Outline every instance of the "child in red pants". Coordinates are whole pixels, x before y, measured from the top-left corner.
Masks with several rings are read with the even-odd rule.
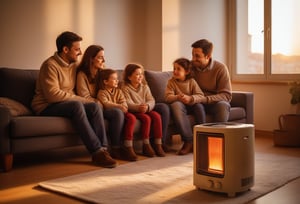
[[[133,148],[133,134],[134,128],[136,121],[136,119],[134,115],[128,112],[128,107],[122,90],[118,88],[118,82],[119,84],[118,76],[116,71],[111,69],[104,69],[99,72],[98,83],[98,88],[97,99],[102,103],[104,108],[104,112],[113,109],[120,109],[125,114],[124,135],[125,133],[124,140],[124,147],[117,149],[113,149],[112,154],[113,157],[119,159],[124,159],[130,161],[137,161],[137,156]]]
[[[143,70],[143,66],[136,64],[129,64],[125,67],[124,74],[124,83],[122,87],[123,92],[127,101],[128,107],[128,111],[134,114],[136,118],[140,120],[142,124],[143,148],[143,153],[145,156],[152,157],[156,154],[157,156],[164,157],[165,153],[162,147],[162,123],[160,114],[153,110],[155,103],[154,97],[153,97],[149,87],[146,83],[144,79]],[[154,137],[154,143],[153,150],[149,140],[150,133],[150,129],[152,129]]]

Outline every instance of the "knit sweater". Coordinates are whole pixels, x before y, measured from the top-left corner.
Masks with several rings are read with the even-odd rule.
[[[117,88],[115,88],[110,91],[107,89],[103,89],[99,90],[97,94],[97,98],[101,103],[103,105],[104,109],[114,108],[118,108],[120,104],[121,105],[124,105],[122,106],[128,107],[123,93],[121,89]]]
[[[88,79],[86,74],[83,72],[81,71],[77,73],[76,87],[76,91],[78,95],[83,97],[87,99],[92,102],[97,102],[96,84],[94,83],[90,83]]]
[[[128,110],[131,112],[139,112],[139,108],[141,104],[147,104],[148,106],[148,111],[152,111],[155,105],[155,100],[148,85],[146,84],[139,84],[141,85],[137,88],[135,88],[130,84],[123,84],[122,89],[124,94],[127,101],[128,106]]]
[[[195,79],[199,86],[202,90],[207,99],[207,103],[209,104],[221,101],[225,101],[230,102],[232,98],[232,90],[229,72],[227,66],[215,60],[211,60],[210,64],[206,68],[202,70],[198,68],[193,68],[192,73]]]
[[[192,99],[189,105],[194,105],[192,104],[199,103],[207,101],[206,100],[202,91],[199,87],[197,83],[193,78],[187,79],[183,81],[180,81],[172,77],[172,78],[168,80],[167,86],[165,92],[165,100],[167,103],[171,103],[178,100],[177,98],[178,95],[183,94],[187,95],[192,96]]]
[[[68,64],[56,53],[49,58],[42,64],[36,84],[35,94],[32,101],[32,108],[36,114],[40,114],[46,107],[52,103],[55,103],[65,101],[74,100],[84,102],[88,101],[84,98],[76,95],[74,90],[76,81],[76,70],[77,64],[75,63]]]

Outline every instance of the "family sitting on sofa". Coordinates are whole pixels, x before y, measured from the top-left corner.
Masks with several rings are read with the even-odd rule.
[[[117,166],[116,158],[131,161],[136,161],[137,157],[133,147],[133,127],[137,119],[142,122],[143,155],[150,157],[155,155],[163,157],[168,149],[165,143],[166,131],[169,121],[169,107],[172,113],[173,119],[179,131],[184,143],[178,154],[183,155],[193,152],[193,131],[187,115],[193,113],[197,124],[206,122],[205,116],[206,112],[212,114],[215,122],[223,122],[228,120],[230,111],[231,91],[230,79],[227,67],[211,58],[213,46],[211,42],[204,40],[196,41],[192,46],[192,62],[182,57],[174,62],[173,78],[169,79],[165,94],[165,99],[169,106],[165,103],[156,103],[149,87],[144,79],[142,66],[138,64],[128,64],[124,70],[122,84],[119,84],[119,77],[116,71],[104,68],[104,49],[100,46],[92,45],[87,48],[79,65],[77,64],[78,58],[82,53],[80,47],[82,38],[75,33],[66,31],[60,34],[56,40],[57,52],[43,63],[40,69],[36,85],[35,94],[32,101],[32,108],[37,115],[44,116],[57,116],[70,118],[72,123],[92,157],[92,162],[96,165],[109,168]],[[104,118],[110,122],[106,133]]]

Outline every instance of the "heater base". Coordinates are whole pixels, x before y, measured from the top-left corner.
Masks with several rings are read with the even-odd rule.
[[[240,193],[244,193],[251,190],[250,188],[243,191],[234,192],[230,192],[226,191],[227,192],[215,190],[211,189],[198,187],[196,185],[196,189],[200,191],[208,191],[218,193],[226,194],[227,196],[228,197],[233,198],[231,197],[236,197],[236,195]]]

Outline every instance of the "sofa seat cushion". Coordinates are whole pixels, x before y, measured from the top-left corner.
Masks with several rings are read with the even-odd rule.
[[[11,137],[16,138],[31,137],[35,137],[53,135],[76,134],[76,133],[69,119],[61,117],[57,117],[35,116],[24,116],[22,117],[16,117],[12,119],[11,124]],[[139,138],[141,127],[141,123],[138,119],[134,128],[134,139],[141,139],[143,138]],[[106,128],[109,134],[108,127],[108,122],[106,119],[105,122]]]
[[[24,116],[20,117],[16,117],[12,119],[11,124],[11,137],[15,138],[26,137],[44,136],[53,135],[70,134],[74,134],[75,132],[69,119],[61,117],[54,117],[34,116]]]

